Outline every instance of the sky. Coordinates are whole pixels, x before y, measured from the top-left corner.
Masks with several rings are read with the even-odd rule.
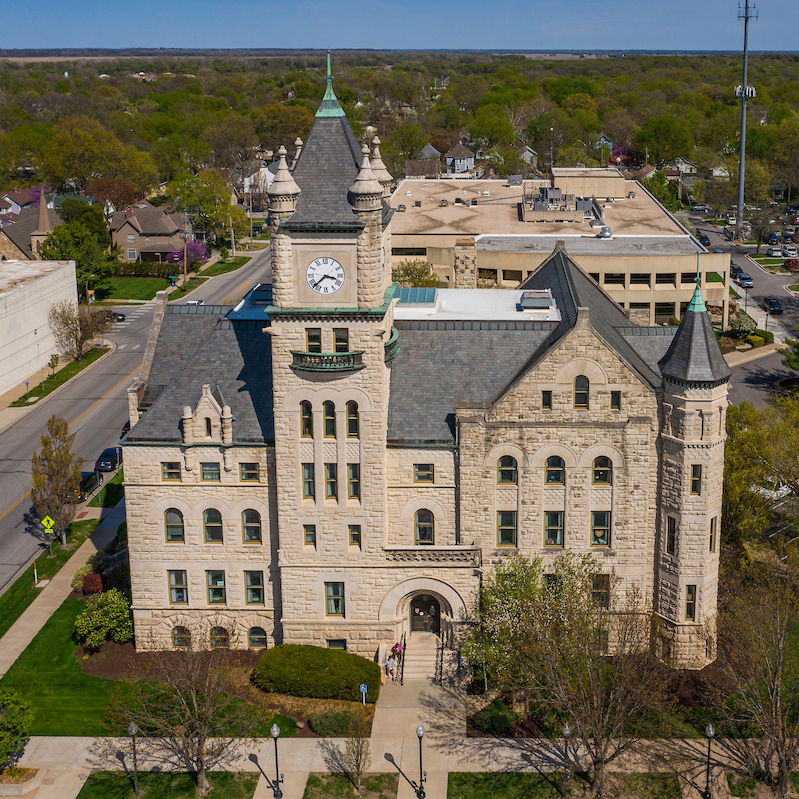
[[[138,0],[134,2],[112,2],[96,0],[27,0],[6,5],[0,30],[0,49],[69,47],[304,48],[583,50],[742,50],[744,23],[737,21],[738,0],[484,0],[367,0],[282,0]],[[760,0],[755,4],[760,18],[750,23],[750,51],[799,51],[799,2],[795,0]]]

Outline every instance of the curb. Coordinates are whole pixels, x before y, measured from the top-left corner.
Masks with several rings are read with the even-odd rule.
[[[102,339],[103,343],[109,345],[109,351],[104,354],[94,362],[68,380],[41,399],[24,409],[24,413],[22,413],[12,421],[5,424],[2,421],[2,415],[3,411],[0,411],[0,434],[28,415],[32,411],[43,404],[50,398],[54,396],[77,379],[88,372],[116,351],[117,347],[116,343],[109,339]]]
[[[731,363],[727,364],[732,368],[773,354],[778,353],[787,348],[787,345],[782,344],[772,349],[763,352],[759,352]]]

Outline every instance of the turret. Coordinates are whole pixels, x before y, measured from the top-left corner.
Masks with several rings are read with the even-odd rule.
[[[282,144],[278,151],[279,160],[277,173],[267,192],[269,203],[269,214],[271,233],[271,244],[273,283],[273,303],[280,308],[292,305],[294,300],[290,237],[280,230],[280,223],[292,216],[296,207],[296,201],[300,194],[300,189],[288,168],[286,161],[287,150]]]
[[[37,229],[31,233],[31,249],[36,257],[40,257],[41,249],[41,245],[46,238],[54,229],[47,205],[44,186],[41,186],[41,191],[39,199]]]
[[[377,179],[370,163],[368,146],[364,145],[362,149],[363,157],[358,175],[349,190],[354,214],[366,225],[358,236],[357,252],[358,268],[358,307],[377,307],[383,304],[384,285],[382,259],[382,207],[383,187]]]
[[[372,168],[375,176],[383,188],[383,198],[387,200],[390,196],[390,187],[393,179],[391,175],[388,171],[382,159],[379,148],[380,140],[376,135],[372,140],[372,144],[373,148],[371,162]]]

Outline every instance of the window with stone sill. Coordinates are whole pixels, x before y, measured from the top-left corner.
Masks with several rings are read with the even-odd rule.
[[[300,432],[301,437],[312,439],[313,437],[313,419],[312,406],[309,401],[302,401],[300,404],[301,417]]]
[[[345,614],[345,607],[344,582],[325,582],[326,612],[326,616],[339,616],[343,617]]]
[[[508,454],[498,459],[497,468],[497,483],[501,485],[514,485],[518,483],[518,467],[516,459]]]
[[[174,508],[170,508],[165,511],[165,538],[167,543],[183,543],[185,540],[184,521],[183,516],[180,510]]]
[[[579,375],[574,379],[573,404],[575,409],[589,409],[589,389],[590,385],[589,380],[585,375]]]
[[[306,351],[310,353],[322,353],[322,342],[321,329],[317,328],[308,328],[306,331]]]
[[[702,485],[702,464],[695,464],[691,466],[691,476],[690,491],[691,495],[701,495]]]
[[[223,529],[221,513],[216,509],[209,509],[204,512],[203,522],[204,524],[204,538],[206,543],[223,543]]]
[[[563,547],[563,529],[564,511],[544,511],[544,546],[549,547]]]
[[[501,510],[497,512],[497,543],[499,547],[516,546],[517,542],[517,515],[516,511],[510,510]]]
[[[545,410],[552,410],[552,390],[543,390],[541,393],[541,408]]]
[[[694,621],[696,618],[696,585],[686,585],[685,621]]]
[[[243,543],[261,543],[262,539],[261,518],[260,514],[255,509],[248,509],[243,511],[242,515]]]
[[[251,605],[263,605],[265,601],[264,580],[264,575],[263,571],[245,571],[246,604]]]
[[[181,481],[181,462],[161,462],[162,474],[162,481]]]
[[[184,570],[168,570],[168,580],[170,595],[170,604],[188,604],[188,593],[187,572]]]
[[[219,482],[221,478],[220,464],[217,462],[205,462],[201,464],[201,481],[212,481]]]
[[[349,350],[348,329],[344,328],[342,329],[334,329],[334,353],[347,353]]]
[[[323,404],[323,422],[324,438],[336,438],[336,427],[335,406],[332,401],[325,401]]]
[[[592,575],[591,596],[592,601],[595,606],[606,609],[610,607],[610,574],[597,573]]]
[[[716,549],[716,543],[717,529],[718,517],[712,517],[710,524],[709,551],[711,553],[715,553]]]
[[[414,464],[414,483],[434,483],[434,464],[430,463],[425,464]]]
[[[226,591],[225,574],[224,570],[206,570],[207,584],[207,598],[208,604],[226,604]]]
[[[434,514],[428,509],[419,509],[415,515],[415,545],[427,546],[434,545]]]
[[[249,629],[248,634],[248,649],[263,649],[267,648],[267,636],[265,630],[260,627],[254,627]]]
[[[240,480],[243,482],[259,482],[259,463],[240,463]]]
[[[361,533],[361,525],[353,524],[348,526],[349,542],[350,546],[354,546],[361,547],[362,542]]]
[[[308,499],[313,499],[315,496],[315,465],[312,463],[305,463],[302,465],[303,469],[303,498]]]
[[[592,474],[592,483],[596,485],[612,485],[612,461],[607,457],[601,456],[594,459]]]
[[[611,540],[611,511],[592,511],[591,516],[591,546],[596,547],[609,547]]]
[[[316,546],[317,541],[316,524],[303,524],[303,538],[305,546]]]
[[[674,556],[676,552],[676,519],[671,516],[667,516],[667,523],[666,551],[668,555]]]
[[[565,462],[560,456],[551,456],[546,460],[545,467],[545,483],[549,485],[565,484]]]
[[[359,439],[359,413],[357,401],[348,401],[346,404],[347,428],[347,438],[354,439]]]
[[[338,499],[337,467],[337,463],[325,463],[325,495],[327,499]]]
[[[360,500],[361,496],[360,469],[360,464],[356,463],[350,463],[348,466],[348,498],[353,499]]]

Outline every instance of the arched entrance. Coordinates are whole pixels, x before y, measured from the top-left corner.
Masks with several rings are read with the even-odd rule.
[[[441,626],[441,607],[438,599],[433,594],[418,594],[410,601],[410,628],[411,632],[431,632],[439,634]]]

